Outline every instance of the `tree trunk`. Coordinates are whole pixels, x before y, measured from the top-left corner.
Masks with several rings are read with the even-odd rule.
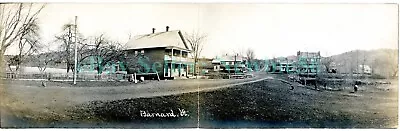
[[[102,60],[98,58],[100,57],[98,56],[96,56],[97,66],[97,70],[98,68],[97,72],[98,74],[102,74],[103,68],[102,64]]]
[[[14,71],[18,71],[19,70],[22,63],[22,53],[21,55],[22,50],[20,50],[20,54],[18,56],[18,61],[16,66],[16,70]]]
[[[197,61],[195,57],[194,68],[194,74],[196,77],[197,79]]]
[[[68,74],[71,68],[71,66],[70,55],[71,55],[70,48],[72,41],[71,43],[72,35],[71,30],[71,26],[68,26],[68,43],[66,48],[67,58],[67,72]]]
[[[2,70],[6,68],[4,67],[2,66],[5,66],[6,61],[5,63],[4,59],[4,52],[6,52],[2,49],[0,49],[0,72],[1,74],[5,73],[5,70]]]
[[[68,61],[67,63],[67,73],[69,73],[70,67],[70,63]]]
[[[18,61],[16,67],[15,71],[18,71],[20,67],[20,63]]]

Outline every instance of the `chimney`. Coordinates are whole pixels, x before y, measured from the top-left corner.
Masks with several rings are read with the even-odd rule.
[[[166,32],[170,31],[169,30],[169,26],[166,26]]]
[[[152,28],[152,33],[155,33],[155,28]]]

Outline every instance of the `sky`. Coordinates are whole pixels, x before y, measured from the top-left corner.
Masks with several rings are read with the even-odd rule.
[[[201,55],[210,58],[227,53],[242,52],[248,49],[253,49],[257,58],[269,58],[283,56],[296,55],[296,51],[320,51],[323,56],[333,55],[356,49],[369,50],[383,48],[398,49],[398,6],[394,4],[242,4],[214,3],[188,4],[126,3],[61,3],[53,4],[49,3],[39,16],[41,30],[42,42],[48,43],[54,40],[54,36],[62,31],[62,25],[74,22],[74,16],[78,16],[78,28],[83,35],[88,37],[105,33],[110,39],[125,43],[129,40],[129,35],[151,34],[152,28],[156,28],[156,32],[165,31],[165,26],[169,26],[171,30],[179,30],[190,33],[197,32],[208,35]],[[13,54],[13,46],[6,54]],[[54,45],[49,47],[54,48]]]

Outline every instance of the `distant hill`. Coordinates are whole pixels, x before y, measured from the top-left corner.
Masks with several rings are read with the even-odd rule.
[[[34,54],[36,55],[26,56],[21,66],[28,67],[37,67],[39,63],[42,64],[45,60],[46,58],[48,61],[52,61],[47,64],[48,69],[49,68],[65,68],[65,62],[63,62],[61,58],[62,53],[58,52],[46,52],[48,53]],[[7,67],[10,63],[12,58],[16,57],[16,55],[4,55],[4,65]],[[15,66],[15,64],[11,64],[11,66]]]
[[[350,72],[352,68],[353,70],[356,69],[357,65],[361,65],[364,64],[370,66],[372,69],[372,73],[378,74],[384,76],[398,76],[398,50],[396,49],[378,49],[374,50],[355,50],[336,55],[330,56],[333,61],[335,66],[338,70],[340,73]],[[326,59],[328,58],[324,58],[322,59]]]

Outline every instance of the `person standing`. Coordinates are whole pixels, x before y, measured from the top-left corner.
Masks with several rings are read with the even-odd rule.
[[[318,90],[317,82],[315,80],[314,85],[315,90]]]
[[[358,85],[356,83],[354,86],[354,92],[357,92],[358,90]]]

